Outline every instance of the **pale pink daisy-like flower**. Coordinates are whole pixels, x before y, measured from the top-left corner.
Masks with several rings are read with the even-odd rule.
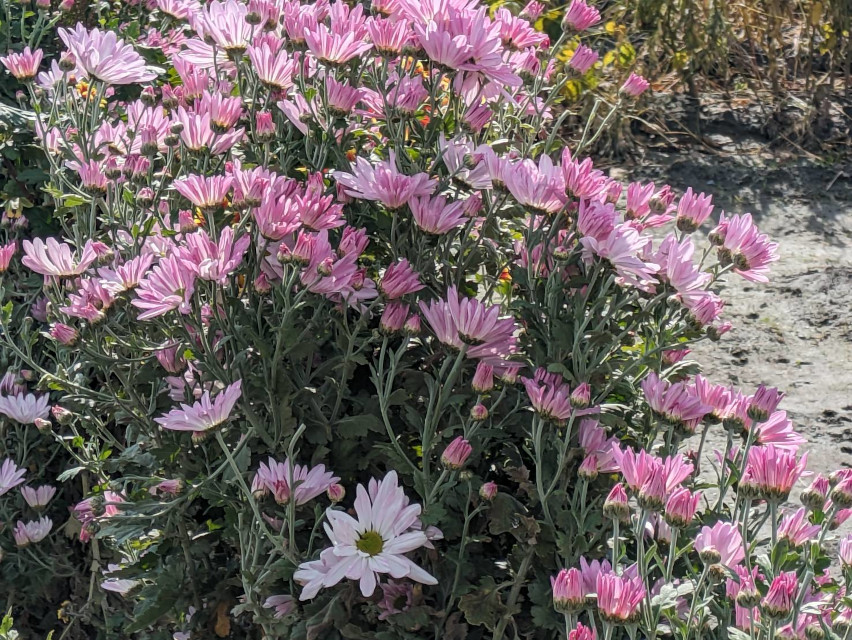
[[[69,325],[62,323],[53,323],[48,332],[51,338],[66,346],[74,346],[79,338],[79,332]]]
[[[584,45],[579,45],[568,62],[569,67],[581,75],[585,74],[599,59],[599,53]],[[650,186],[653,188],[653,184]]]
[[[59,278],[77,276],[84,272],[97,258],[97,254],[91,241],[87,242],[79,258],[73,254],[71,246],[64,243],[60,244],[56,239],[51,237],[44,241],[38,237],[32,240],[24,240],[23,244],[24,256],[22,260],[23,265],[40,274]]]
[[[795,548],[800,547],[806,542],[815,538],[821,530],[821,526],[812,524],[808,521],[807,517],[808,511],[804,508],[800,508],[793,513],[789,514],[782,518],[778,528],[778,535],[779,539],[787,540],[791,546]]]
[[[61,27],[58,32],[59,36],[74,56],[78,69],[90,77],[112,85],[135,84],[150,81],[157,77],[157,72],[146,65],[145,61],[135,49],[117,37],[114,31],[102,31],[98,29],[86,30],[82,23],[78,23],[73,31]]]
[[[597,462],[597,472],[602,473],[610,473],[618,471],[619,467],[613,456],[613,449],[618,448],[619,440],[615,437],[608,437],[605,429],[599,425],[598,421],[590,418],[581,420],[578,430],[578,442],[586,455],[594,455]]]
[[[774,413],[785,396],[785,394],[773,387],[767,387],[761,383],[754,395],[749,398],[748,414],[751,419],[757,421],[762,422],[766,421],[769,416]]]
[[[114,296],[135,289],[139,284],[150,268],[154,258],[153,254],[143,254],[118,266],[114,270],[105,268],[98,269],[98,274],[101,279],[101,286]]]
[[[719,224],[713,233],[719,237],[723,237],[719,251],[720,261],[724,264],[733,263],[734,271],[746,279],[753,282],[768,282],[769,264],[778,260],[777,243],[771,242],[765,234],[760,233],[753,221],[751,214],[737,215],[728,218],[722,213]]]
[[[13,240],[7,244],[0,246],[0,274],[5,273],[8,269],[12,258],[17,250],[17,241]]]
[[[395,299],[422,289],[424,285],[420,283],[418,273],[412,269],[408,261],[403,258],[389,266],[386,270],[379,284],[379,289],[386,298],[391,299]]]
[[[47,394],[38,396],[32,394],[18,393],[13,395],[0,395],[0,413],[17,422],[23,425],[32,424],[39,419],[46,419],[49,414],[49,398]]]
[[[20,81],[30,81],[37,75],[39,66],[43,58],[43,52],[40,48],[32,51],[28,45],[21,53],[9,53],[8,55],[0,57],[0,61],[14,77]]]
[[[499,7],[493,16],[500,29],[500,37],[504,46],[516,50],[520,50],[542,46],[547,46],[549,39],[547,35],[535,30],[528,21],[513,15],[506,7]]]
[[[295,580],[304,586],[300,599],[304,600],[313,598],[320,588],[334,586],[345,578],[359,581],[362,595],[369,598],[376,589],[378,574],[388,574],[396,580],[405,578],[430,585],[437,584],[437,580],[403,554],[425,546],[428,542],[427,533],[413,528],[419,524],[420,505],[410,503],[399,485],[396,472],[391,470],[381,481],[371,483],[369,492],[363,485],[358,485],[355,503],[356,519],[344,512],[330,509],[326,512],[325,530],[333,546],[322,553],[320,561],[303,563],[294,575]]]
[[[282,464],[270,457],[267,463],[261,462],[252,484],[252,489],[255,494],[271,493],[276,502],[283,505],[288,504],[292,498],[297,506],[307,503],[328,490],[329,487],[341,479],[330,472],[321,464],[312,468],[300,465],[292,465],[288,458]]]
[[[0,496],[5,494],[15,487],[23,483],[26,470],[23,468],[18,468],[12,459],[6,458],[0,466]]]
[[[852,533],[843,538],[840,542],[838,555],[844,567],[852,567]]]
[[[120,512],[118,505],[124,503],[125,499],[119,494],[112,491],[107,490],[83,500],[73,507],[73,513],[76,518],[83,526],[80,532],[80,540],[84,542],[88,541],[93,534],[93,530],[90,524],[96,520],[101,518],[105,519],[116,515]]]
[[[380,202],[392,210],[399,209],[413,198],[429,196],[436,186],[427,173],[421,173],[411,176],[400,173],[397,169],[395,152],[391,151],[388,160],[372,165],[365,158],[357,157],[351,173],[335,171],[331,175],[344,186],[346,194],[352,197]]]
[[[208,211],[220,208],[232,185],[232,178],[228,176],[210,176],[190,175],[173,183],[175,189],[195,206]]]
[[[699,228],[703,222],[707,220],[713,211],[712,195],[705,195],[703,192],[699,194],[695,194],[690,186],[687,190],[678,203],[676,222],[678,229],[687,233],[691,233]]]
[[[541,376],[537,375],[533,379],[525,377],[521,378],[534,411],[543,419],[560,423],[568,419],[574,412],[570,399],[570,388],[568,384],[561,381],[555,382],[541,379]]]
[[[583,0],[572,0],[571,4],[566,12],[562,22],[564,28],[569,28],[578,31],[583,31],[600,21],[601,16],[598,10],[590,6]]]
[[[162,12],[178,20],[183,20],[187,18],[189,14],[200,9],[199,4],[190,0],[156,0],[156,7]]]
[[[160,316],[176,309],[183,314],[189,313],[191,309],[190,301],[195,289],[195,272],[184,265],[184,261],[177,255],[172,255],[160,261],[151,271],[145,279],[140,282],[136,292],[137,296],[131,303],[144,311],[137,316],[141,320],[146,320]]]
[[[209,390],[204,391],[200,399],[191,406],[181,403],[180,409],[173,409],[168,413],[154,420],[158,424],[164,429],[180,431],[190,431],[194,440],[203,439],[211,431],[222,425],[230,419],[230,415],[237,401],[241,395],[241,379],[227,387],[212,400]]]
[[[408,316],[409,308],[409,304],[396,301],[391,301],[386,306],[380,320],[380,328],[386,333],[391,334],[401,330],[403,327]]]
[[[711,527],[705,525],[696,537],[694,544],[695,549],[703,559],[708,558],[713,561],[708,564],[721,564],[732,569],[741,563],[745,557],[743,546],[742,537],[737,525],[727,522],[720,521]]]
[[[580,159],[573,156],[567,147],[562,151],[561,162],[561,168],[567,193],[579,199],[587,198],[605,202],[609,180],[601,170],[595,169],[591,158]]]
[[[304,34],[305,41],[311,53],[319,60],[333,66],[342,64],[364,53],[373,47],[372,43],[364,40],[356,33],[350,31],[339,33],[331,30],[324,24],[320,23],[309,29],[305,29]]]
[[[643,77],[635,73],[631,73],[628,78],[621,87],[621,91],[631,97],[637,97],[646,91],[650,87],[650,83]]]
[[[217,47],[224,50],[230,57],[237,58],[244,53],[253,36],[254,27],[247,22],[248,6],[236,0],[214,0],[204,4],[201,11],[191,13],[188,17],[191,26],[204,40],[211,41]]]
[[[180,493],[183,487],[183,481],[180,479],[167,479],[159,482],[148,489],[149,494],[153,496],[166,495],[176,496]]]
[[[516,328],[513,318],[499,318],[500,307],[496,305],[488,307],[476,299],[460,297],[456,288],[452,286],[448,290],[446,301],[439,300],[428,303],[422,300],[419,304],[421,311],[440,342],[456,349],[461,349],[464,344],[470,345],[467,351],[468,357],[477,358],[509,355],[514,349],[516,339],[514,335]]]
[[[468,218],[464,210],[465,206],[465,201],[455,201],[448,204],[446,198],[442,196],[430,197],[412,197],[408,202],[415,223],[420,230],[435,235],[442,235],[466,223]]]
[[[596,582],[597,606],[602,619],[612,624],[631,624],[639,620],[641,604],[646,594],[645,588],[642,578],[638,576],[630,577],[626,572],[620,576],[613,573],[600,573],[597,577]]]
[[[20,490],[22,495],[29,506],[37,510],[45,507],[55,495],[57,490],[54,486],[48,485],[42,485],[37,488],[33,488],[28,486],[23,486]]]
[[[408,43],[413,39],[414,35],[408,22],[404,20],[394,20],[381,17],[371,17],[366,21],[365,26],[369,34],[370,39],[378,52],[390,56],[396,56],[400,54]]]
[[[245,253],[251,241],[250,235],[246,234],[235,240],[233,227],[226,227],[220,232],[218,243],[214,243],[205,230],[201,230],[185,236],[185,240],[187,252],[182,252],[181,258],[185,267],[197,274],[200,279],[224,284],[229,276],[242,262]]]
[[[298,68],[295,59],[291,58],[283,47],[276,49],[268,42],[261,42],[249,47],[248,52],[253,68],[259,79],[264,85],[283,92],[289,90],[293,85],[293,77]]]
[[[46,517],[42,517],[38,520],[28,522],[18,521],[13,531],[15,542],[18,547],[25,547],[31,544],[39,542],[45,538],[50,532],[53,526],[52,520]]]
[[[620,278],[626,283],[646,291],[652,292],[657,281],[654,275],[658,269],[658,265],[645,262],[638,256],[650,239],[646,237],[642,237],[636,229],[626,224],[617,225],[606,239],[601,241],[591,237],[584,237],[579,240],[583,246],[583,255],[586,260],[590,260],[592,256],[596,255],[610,263]]]
[[[662,471],[662,460],[642,449],[637,452],[630,448],[621,449],[617,442],[613,444],[612,453],[615,461],[624,479],[626,485],[634,492],[639,492],[644,485],[657,474]]]
[[[761,445],[773,445],[777,448],[795,452],[807,441],[802,435],[794,430],[792,421],[788,417],[786,411],[775,411],[765,421],[754,424],[750,418],[746,418],[744,430],[747,433],[751,431],[755,431],[754,442]]]
[[[294,599],[291,595],[281,594],[267,597],[263,604],[263,607],[274,611],[274,618],[279,619],[283,618],[295,611],[296,604]]]
[[[671,383],[660,379],[656,372],[651,372],[640,384],[649,406],[656,414],[673,423],[689,425],[701,420],[712,408],[703,404],[694,386],[681,382]]]
[[[503,178],[507,189],[521,205],[538,213],[551,214],[556,213],[564,207],[567,200],[565,192],[565,182],[560,168],[554,164],[550,157],[546,155],[542,155],[537,165],[533,160],[528,158],[512,164],[504,170]]]
[[[121,566],[111,563],[103,573],[106,579],[99,584],[103,590],[118,594],[118,595],[125,596],[143,583],[139,580],[115,577],[108,577],[113,573],[120,570]]]

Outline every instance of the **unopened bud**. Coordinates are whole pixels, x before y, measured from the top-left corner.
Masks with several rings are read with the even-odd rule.
[[[494,499],[498,491],[497,483],[491,482],[486,482],[480,487],[479,492],[480,497],[485,500],[490,502]]]
[[[472,421],[479,422],[483,421],[487,419],[489,415],[488,409],[482,404],[475,404],[471,409],[470,414],[470,418]]]
[[[70,424],[74,418],[74,414],[70,411],[58,405],[54,405],[51,409],[51,413],[54,418],[59,424],[64,426]]]
[[[344,487],[338,483],[334,483],[328,487],[327,492],[326,491],[328,497],[333,503],[337,503],[341,502],[344,498],[346,493]]]

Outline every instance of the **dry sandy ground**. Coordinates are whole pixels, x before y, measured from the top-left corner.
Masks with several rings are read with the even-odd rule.
[[[852,166],[796,160],[784,163],[753,146],[738,140],[735,152],[721,155],[704,155],[694,150],[649,156],[630,171],[630,178],[661,179],[680,191],[687,187],[713,193],[717,207],[733,213],[751,212],[761,228],[779,243],[780,260],[774,265],[769,285],[755,285],[735,276],[728,279],[723,295],[730,303],[725,312],[736,328],[718,343],[701,343],[693,354],[712,381],[736,384],[749,391],[761,383],[782,388],[787,394],[780,408],[786,409],[799,430],[808,440],[810,470],[825,471],[852,466]],[[724,436],[720,429],[707,443],[724,448]],[[719,141],[733,151],[731,139]]]

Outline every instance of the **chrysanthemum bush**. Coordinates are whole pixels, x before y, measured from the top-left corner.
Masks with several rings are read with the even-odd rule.
[[[726,276],[764,282],[777,249],[747,215],[715,213],[711,196],[652,184],[620,185],[560,143],[558,95],[575,70],[550,63],[550,42],[527,21],[540,7],[490,14],[474,2],[383,1],[367,4],[164,0],[138,10],[147,47],[135,46],[119,33],[78,26],[58,31],[65,52],[43,65],[39,51],[12,52],[1,61],[29,90],[42,146],[49,157],[59,236],[38,239],[4,227],[2,335],[7,371],[0,393],[3,433],[0,479],[4,586],[7,607],[58,609],[68,637],[431,638],[760,637],[845,637],[851,613],[845,594],[852,540],[842,541],[839,561],[827,544],[852,508],[852,473],[815,478],[798,508],[784,504],[805,470],[804,441],[779,405],[783,394],[772,388],[738,391],[697,376],[688,345],[727,333],[719,287]],[[573,37],[599,18],[595,9],[574,0],[565,37]],[[627,109],[648,83],[630,74],[615,104]],[[711,433],[726,434],[727,446],[714,455],[703,446]]]

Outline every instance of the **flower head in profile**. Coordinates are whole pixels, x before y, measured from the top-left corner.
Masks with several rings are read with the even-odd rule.
[[[442,235],[462,225],[468,218],[464,210],[465,201],[454,201],[448,202],[444,196],[429,197],[429,196],[411,198],[408,202],[414,221],[418,228],[427,233],[434,235]]]
[[[209,176],[191,175],[174,182],[175,189],[195,206],[207,211],[214,210],[222,205],[232,185],[232,178],[228,176]]]
[[[815,538],[821,529],[820,525],[811,524],[808,518],[808,511],[804,508],[800,508],[794,512],[783,517],[779,525],[778,532],[779,539],[785,540],[794,548],[800,547],[806,542]]]
[[[17,422],[23,425],[32,424],[38,419],[46,419],[49,414],[49,398],[46,394],[38,396],[32,394],[18,393],[14,395],[0,395],[0,413]]]
[[[808,454],[804,453],[801,458],[796,458],[796,452],[779,448],[770,444],[765,446],[756,446],[751,448],[748,453],[748,459],[742,484],[749,484],[755,486],[762,496],[772,500],[785,500],[789,495],[796,481],[800,478],[806,467]]]
[[[379,289],[386,298],[391,299],[395,299],[422,289],[424,285],[420,283],[419,274],[413,270],[407,259],[403,258],[388,267],[379,284]]]
[[[219,234],[218,242],[214,242],[205,230],[199,230],[184,237],[187,251],[182,253],[182,259],[184,267],[193,272],[202,280],[213,281],[224,285],[228,277],[241,263],[251,240],[249,235],[245,234],[235,240],[235,233],[232,227],[225,227]]]
[[[42,517],[38,520],[28,522],[18,521],[13,531],[13,536],[18,547],[25,547],[31,544],[36,543],[44,539],[51,531],[53,524],[52,520],[46,517]]]
[[[8,55],[0,57],[0,61],[13,76],[20,81],[29,81],[33,79],[38,72],[38,68],[43,58],[43,52],[40,48],[32,51],[28,45],[21,53],[9,53]]]
[[[155,420],[163,429],[192,432],[192,437],[197,440],[202,439],[214,429],[225,423],[230,417],[231,412],[241,395],[241,380],[237,380],[211,399],[210,390],[205,390],[201,396],[200,400],[191,405],[181,404],[179,409],[174,409]]]
[[[139,285],[136,291],[137,297],[132,300],[131,304],[143,311],[138,315],[138,320],[146,320],[160,316],[176,309],[185,314],[190,312],[190,301],[195,289],[195,271],[187,266],[179,255],[172,255],[159,262]]]
[[[271,493],[276,502],[283,505],[288,504],[292,498],[297,506],[307,503],[328,490],[330,486],[341,479],[330,472],[321,464],[312,468],[300,465],[293,465],[288,458],[282,464],[270,457],[267,463],[261,462],[252,484],[252,489],[256,494]]]
[[[516,325],[512,318],[499,318],[500,306],[494,305],[489,307],[474,298],[460,297],[454,285],[448,289],[446,301],[420,302],[420,309],[440,342],[459,350],[465,345],[469,345],[467,356],[474,358],[508,355],[514,350]]]
[[[153,80],[157,75],[156,71],[146,65],[144,59],[133,47],[117,37],[114,31],[102,31],[96,28],[89,31],[79,22],[73,30],[60,28],[58,34],[76,61],[77,69],[92,78],[111,85],[136,84]]]
[[[642,76],[632,72],[630,75],[621,87],[621,91],[631,97],[637,97],[646,91],[650,87],[650,83]]]
[[[334,546],[322,552],[320,560],[303,563],[294,575],[295,580],[304,586],[300,600],[312,599],[321,588],[334,586],[344,579],[358,580],[363,597],[370,597],[376,589],[379,575],[386,574],[397,580],[405,578],[425,584],[438,584],[435,578],[404,555],[409,552],[427,545],[428,539],[418,519],[422,508],[417,504],[411,504],[399,484],[396,472],[391,470],[381,481],[372,480],[368,489],[359,484],[355,504],[355,517],[342,511],[329,509],[326,513],[325,531]]]
[[[270,596],[263,602],[263,607],[274,611],[273,616],[274,618],[279,619],[284,618],[295,610],[296,604],[293,597],[285,594]]]
[[[33,488],[28,486],[23,486],[20,490],[22,495],[29,506],[38,510],[44,508],[56,494],[56,487],[49,485],[42,485],[37,488]]]
[[[614,573],[599,573],[596,580],[597,605],[601,616],[604,620],[613,624],[629,624],[634,623],[639,619],[641,605],[646,593],[642,577],[629,575],[626,571],[621,576]]]
[[[554,577],[550,577],[554,607],[557,611],[569,613],[576,613],[584,608],[586,594],[584,589],[582,572],[576,568],[563,569]]]
[[[0,466],[0,497],[15,487],[23,483],[26,470],[23,468],[18,468],[12,459],[6,458]]]
[[[719,521],[712,527],[704,525],[695,540],[694,547],[704,561],[712,565],[719,564],[732,568],[740,564],[745,557],[745,553],[741,534],[737,526],[729,522]]]
[[[73,277],[82,274],[98,257],[94,246],[90,241],[84,247],[79,258],[75,256],[70,245],[62,243],[51,237],[44,241],[38,237],[32,240],[24,240],[23,244],[24,256],[22,260],[23,265],[44,276],[63,277]]]
[[[401,173],[397,168],[396,156],[394,152],[390,152],[388,160],[373,165],[363,157],[357,157],[351,173],[334,171],[332,175],[344,187],[346,194],[352,197],[379,202],[392,210],[399,209],[413,198],[429,196],[436,186],[427,173],[419,173],[411,176]]]
[[[563,19],[563,28],[569,28],[578,31],[583,31],[600,21],[601,17],[600,12],[595,8],[590,6],[583,0],[572,0],[572,1]]]

